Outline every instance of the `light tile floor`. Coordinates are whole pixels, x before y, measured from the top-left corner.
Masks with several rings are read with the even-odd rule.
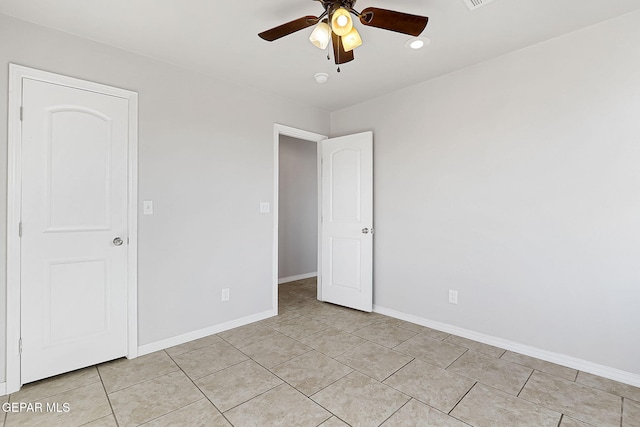
[[[60,411],[52,413],[1,413],[0,426],[190,426],[324,426],[438,426],[625,427],[640,426],[640,388],[634,387],[375,313],[367,314],[316,301],[315,278],[280,285],[279,316],[131,360],[122,359],[26,385],[18,393],[0,398],[0,402],[59,405]],[[69,403],[70,411],[64,412],[63,403]]]

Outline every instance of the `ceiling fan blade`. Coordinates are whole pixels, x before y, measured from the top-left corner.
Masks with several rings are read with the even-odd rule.
[[[270,42],[278,39],[303,29],[314,25],[319,22],[319,18],[314,16],[305,16],[273,28],[257,34],[263,39]]]
[[[346,52],[344,49],[340,36],[339,36],[332,32],[332,38],[334,55],[335,63],[338,65],[346,63],[354,60],[354,55],[353,50]]]
[[[363,25],[375,27],[418,37],[425,28],[428,22],[428,17],[419,16],[395,11],[370,7],[363,10],[360,15],[360,20]]]

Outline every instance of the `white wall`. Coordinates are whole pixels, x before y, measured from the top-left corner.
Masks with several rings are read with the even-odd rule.
[[[367,130],[374,130],[375,216],[375,256],[374,303],[379,306],[640,375],[640,114],[640,13],[633,13],[332,114],[332,136]],[[459,305],[448,305],[448,289],[459,290]]]
[[[318,219],[317,142],[303,140],[280,134],[279,141],[279,186],[278,229],[279,237],[278,278],[286,278],[309,274],[317,272]]]
[[[154,201],[154,216],[139,216],[139,344],[144,345],[272,309],[272,215],[259,214],[259,201],[272,201],[274,168],[273,149],[273,126],[276,122],[319,133],[329,133],[329,117],[327,113],[280,98],[259,93],[254,89],[232,85],[134,54],[0,15],[0,100],[0,155],[0,230],[6,235],[6,159],[8,62],[15,63],[132,90],[139,92],[139,199]],[[5,244],[0,246],[0,312],[5,310]],[[0,382],[4,377],[4,315],[0,315]],[[231,288],[231,301],[220,303],[221,288]]]

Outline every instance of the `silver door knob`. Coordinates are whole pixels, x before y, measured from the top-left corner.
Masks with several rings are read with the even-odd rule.
[[[121,246],[123,243],[123,239],[119,237],[115,237],[117,238],[114,238],[113,243],[115,246]]]
[[[367,234],[369,233],[369,229],[367,228],[363,228],[362,231],[363,234]]]

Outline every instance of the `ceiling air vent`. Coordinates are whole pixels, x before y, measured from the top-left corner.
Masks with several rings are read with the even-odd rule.
[[[472,11],[477,9],[490,3],[495,0],[463,0],[467,7]]]

